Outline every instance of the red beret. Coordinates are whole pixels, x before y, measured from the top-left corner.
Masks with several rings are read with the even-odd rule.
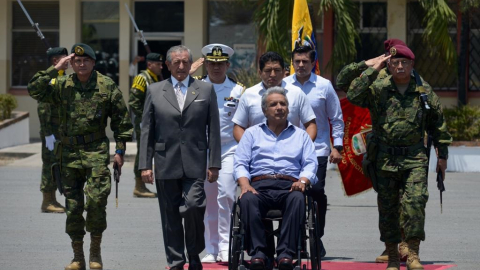
[[[415,60],[415,56],[413,52],[406,46],[400,45],[396,45],[391,47],[389,52],[393,59],[394,58],[406,58],[411,60]]]
[[[407,46],[402,40],[394,38],[386,40],[384,42],[385,53],[389,53],[389,51],[392,46],[399,45]]]

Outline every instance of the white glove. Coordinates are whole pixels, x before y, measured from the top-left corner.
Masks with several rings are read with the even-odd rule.
[[[46,147],[49,151],[53,151],[54,149],[54,144],[56,141],[56,140],[53,134],[52,135],[46,136],[45,139],[46,143]]]

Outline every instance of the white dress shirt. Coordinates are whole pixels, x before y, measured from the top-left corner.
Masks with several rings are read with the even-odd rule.
[[[344,126],[342,111],[338,97],[330,81],[313,73],[312,72],[309,80],[305,81],[303,85],[298,82],[295,74],[291,75],[284,79],[287,84],[299,87],[306,95],[316,116],[317,132],[317,136],[315,142],[315,147],[317,156],[330,156],[330,123],[332,127],[333,144],[343,146]]]
[[[260,83],[249,88],[245,91],[240,100],[237,111],[232,121],[236,124],[244,128],[247,128],[265,121],[266,119],[261,107],[261,98],[266,89],[262,81]],[[299,128],[302,123],[306,123],[314,119],[315,119],[315,114],[311,107],[306,95],[297,86],[289,85],[282,81],[281,87],[285,89],[287,98],[289,103],[289,110],[288,121]]]

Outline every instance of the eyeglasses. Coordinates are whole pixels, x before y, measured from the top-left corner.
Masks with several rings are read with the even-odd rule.
[[[394,66],[394,67],[398,67],[401,62],[402,67],[409,67],[412,63],[412,61],[408,60],[400,60],[394,61],[396,60],[390,60],[390,64]]]

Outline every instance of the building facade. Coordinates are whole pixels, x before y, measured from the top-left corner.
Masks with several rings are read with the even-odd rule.
[[[39,23],[40,28],[51,46],[62,46],[70,49],[74,43],[83,42],[91,45],[97,53],[97,70],[111,77],[117,82],[127,100],[131,79],[128,73],[130,63],[136,55],[145,55],[145,49],[131,22],[125,6],[128,6],[152,50],[164,54],[168,48],[174,45],[183,44],[191,49],[195,60],[201,56],[201,49],[205,44],[217,42],[226,44],[234,48],[236,53],[232,59],[232,69],[256,69],[255,63],[260,51],[257,45],[258,37],[253,20],[253,8],[243,6],[242,1],[220,0],[185,0],[181,1],[145,0],[140,1],[128,0],[26,0],[22,2],[34,21]],[[19,105],[17,110],[30,112],[30,137],[36,140],[39,136],[39,125],[36,101],[29,97],[25,86],[36,71],[47,68],[46,47],[37,36],[16,0],[0,0],[0,59],[0,93],[9,93],[15,95]],[[420,18],[423,14],[416,14],[418,2],[408,0],[366,1],[360,0],[357,4],[361,15],[357,60],[365,59],[377,56],[383,52],[383,40],[390,38],[398,38],[406,41],[417,55],[417,63],[428,62],[430,56],[424,56],[423,47],[419,37],[422,32]],[[318,16],[319,1],[310,1],[317,38],[322,75],[331,79],[335,77],[326,67],[333,49],[335,37],[333,11]],[[457,82],[454,77],[442,72],[441,63],[436,63],[434,67],[424,64],[417,67],[421,75],[434,86],[445,105],[455,105],[457,101]],[[469,76],[467,80],[467,97],[470,104],[480,105],[480,64],[467,63]],[[471,41],[470,48],[480,48],[480,24],[475,21],[470,30],[477,34]],[[469,56],[472,62],[478,52],[472,49]],[[168,70],[164,68],[164,77],[169,76]],[[145,64],[140,62],[138,70],[144,68]],[[457,32],[452,30],[452,36],[457,37]],[[196,75],[202,74],[204,70],[199,70]]]

